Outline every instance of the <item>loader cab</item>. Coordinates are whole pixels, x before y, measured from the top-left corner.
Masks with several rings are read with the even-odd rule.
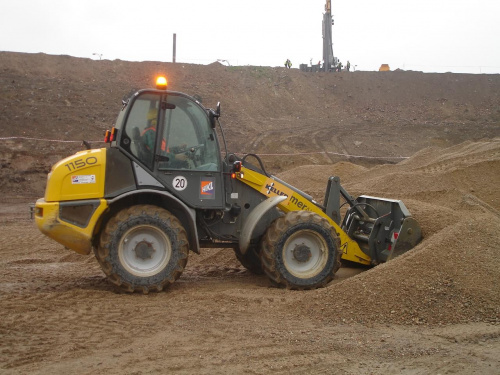
[[[115,146],[121,149],[134,163],[138,188],[164,188],[192,207],[197,208],[224,208],[223,184],[221,155],[210,111],[206,109],[195,99],[185,94],[163,90],[142,90],[135,93],[124,105],[116,123],[118,131]]]

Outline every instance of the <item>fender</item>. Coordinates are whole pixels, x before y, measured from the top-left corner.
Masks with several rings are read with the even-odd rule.
[[[187,232],[188,237],[191,250],[199,255],[200,250],[198,234],[196,226],[196,211],[188,206],[176,197],[167,191],[161,191],[153,189],[141,189],[128,192],[121,195],[108,201],[108,205],[110,206],[122,199],[136,195],[142,195],[146,194],[159,196],[163,199],[167,200],[168,204],[165,208],[172,212],[180,220]]]
[[[248,216],[245,222],[240,236],[239,245],[240,253],[245,254],[249,246],[252,235],[255,227],[263,216],[272,208],[276,206],[283,201],[287,199],[287,196],[274,196],[265,200],[258,204]]]

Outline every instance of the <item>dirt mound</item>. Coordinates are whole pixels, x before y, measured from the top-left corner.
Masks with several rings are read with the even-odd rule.
[[[341,311],[340,315],[333,315],[329,318],[340,318],[344,321],[399,323],[409,324],[414,323],[448,324],[475,321],[498,322],[500,317],[500,289],[497,285],[500,264],[497,255],[500,244],[500,238],[498,231],[500,220],[496,215],[480,214],[473,217],[467,217],[444,228],[433,234],[428,234],[422,244],[406,255],[332,287],[317,292],[316,300],[333,307],[334,311]],[[321,312],[321,316],[329,315],[328,312]]]

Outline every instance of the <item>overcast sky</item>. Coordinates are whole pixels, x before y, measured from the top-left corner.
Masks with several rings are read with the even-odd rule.
[[[175,0],[0,0],[0,50],[35,53],[60,54],[97,59],[102,55],[102,59],[140,61],[172,61],[173,34],[177,33],[177,62],[208,64],[220,59],[228,61],[232,65],[282,66],[288,57],[295,67],[312,59],[316,62],[322,59],[322,17],[326,0],[255,0],[249,1],[227,0]],[[377,70],[381,63],[389,64],[391,69],[419,70],[430,72],[500,73],[500,0],[332,0],[333,28],[333,52],[344,64],[348,60],[360,70]]]

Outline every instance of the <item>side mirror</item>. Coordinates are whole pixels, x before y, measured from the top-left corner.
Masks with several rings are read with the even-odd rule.
[[[220,117],[220,102],[218,102],[217,105],[216,110],[210,109],[208,110],[208,114],[210,122],[212,128],[215,128],[215,119]]]
[[[221,113],[221,109],[220,106],[221,108],[220,102],[218,102],[216,108],[216,112],[217,118],[220,117]]]

